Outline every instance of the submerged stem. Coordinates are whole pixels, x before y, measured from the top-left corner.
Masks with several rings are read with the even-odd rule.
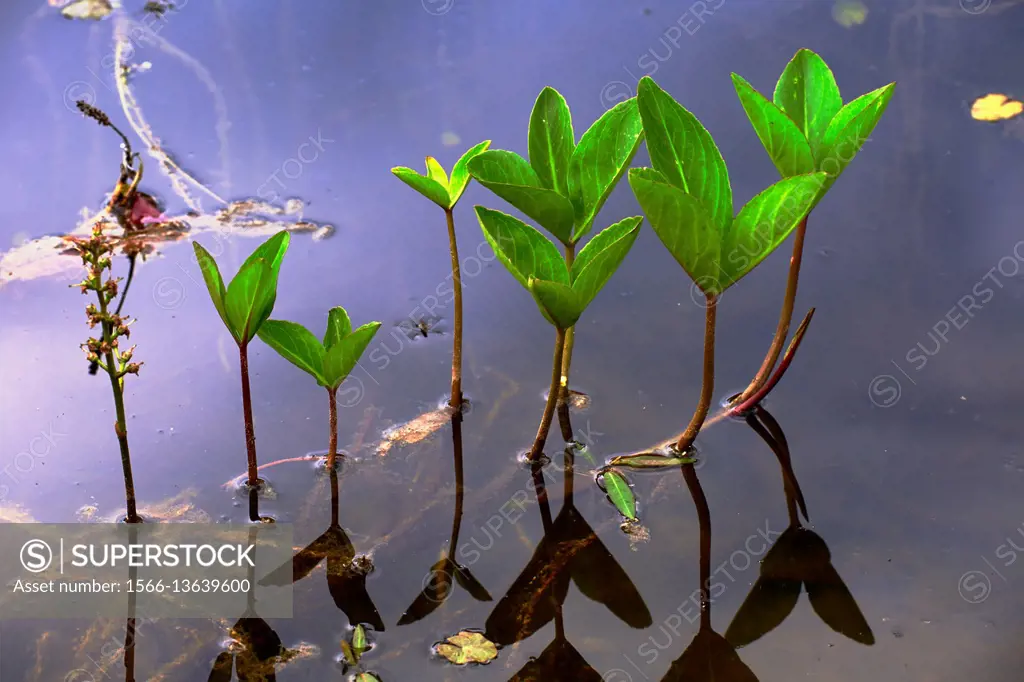
[[[328,387],[327,391],[329,396],[329,425],[330,429],[329,440],[329,446],[327,460],[327,467],[328,471],[333,472],[337,455],[337,413],[336,394],[337,388],[332,389]]]
[[[247,343],[240,343],[239,349],[242,397],[248,468],[248,485],[254,489],[259,485],[254,428],[252,414],[251,398],[248,367]]]
[[[561,363],[561,376],[562,382],[560,391],[562,400],[568,402],[569,398],[569,380],[574,342],[574,327],[570,327],[566,331],[564,350]],[[565,262],[567,270],[571,272],[572,267],[575,259],[575,244],[565,245]]]
[[[561,391],[562,365],[566,334],[566,329],[557,329],[551,381],[545,408],[535,441],[528,455],[528,459],[532,462],[539,458],[544,447]]]
[[[450,208],[445,210],[450,246],[453,279],[454,297],[454,329],[451,394],[449,404],[452,408],[461,409],[462,403],[462,351],[463,317],[461,271],[454,225],[453,212]]]
[[[717,295],[706,294],[706,312],[702,388],[698,406],[689,424],[676,443],[676,448],[681,452],[689,448],[692,444],[700,430],[708,414],[713,395],[714,381],[715,336],[717,303]]]
[[[746,389],[731,402],[735,404],[741,404],[745,402],[763,386],[768,379],[777,362],[788,334],[790,324],[791,324],[798,284],[799,273],[802,261],[802,255],[807,223],[806,215],[797,226],[784,300],[775,336],[759,370]]]

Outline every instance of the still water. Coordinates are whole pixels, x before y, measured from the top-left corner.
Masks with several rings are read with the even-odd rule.
[[[294,618],[248,623],[257,672],[236,661],[240,679],[344,680],[340,642],[358,621],[372,629],[365,665],[383,680],[602,679],[615,682],[689,678],[702,655],[721,661],[729,680],[1018,680],[1024,599],[1024,506],[1019,407],[1024,335],[1021,214],[1024,118],[988,124],[970,118],[970,103],[989,92],[1024,97],[1024,3],[1007,0],[865,0],[862,24],[841,26],[832,0],[675,2],[415,0],[366,3],[189,1],[155,19],[127,0],[118,14],[150,27],[151,38],[133,41],[131,87],[148,127],[178,165],[208,188],[179,193],[149,155],[143,184],[172,216],[221,208],[217,200],[257,199],[302,210],[271,218],[308,227],[295,233],[281,272],[275,315],[320,331],[330,306],[345,305],[355,325],[379,319],[384,325],[340,396],[339,443],[353,455],[336,482],[299,460],[266,469],[275,495],[260,501],[260,512],[294,526],[300,548],[327,532],[337,552],[295,584]],[[569,100],[578,134],[649,75],[704,122],[724,152],[737,202],[744,202],[777,177],[735,97],[730,71],[765,93],[800,47],[812,48],[832,66],[845,100],[896,80],[896,94],[871,139],[810,218],[796,312],[817,308],[807,339],[758,423],[720,422],[700,434],[700,468],[632,476],[648,538],[629,537],[583,461],[564,483],[557,427],[550,436],[546,504],[516,456],[531,444],[550,371],[551,328],[485,243],[471,206],[508,207],[474,182],[455,212],[465,289],[465,389],[473,408],[460,427],[377,456],[373,447],[385,429],[434,408],[449,388],[451,337],[448,246],[442,214],[388,172],[434,155],[446,168],[479,140],[525,154],[527,123],[537,92],[551,84]],[[128,303],[142,374],[127,378],[128,427],[140,508],[148,515],[178,521],[245,522],[248,504],[227,484],[244,472],[245,455],[234,345],[213,310],[187,238],[165,245],[139,266]],[[74,522],[115,518],[125,503],[108,381],[89,374],[79,345],[88,336],[72,258],[51,268],[5,267],[0,276],[0,514],[4,521]],[[67,232],[102,205],[121,162],[116,137],[77,114],[73,103],[85,97],[127,130],[114,78],[114,17],[77,22],[36,0],[9,0],[0,10],[4,35],[0,247],[9,251]],[[703,313],[684,274],[646,225],[627,259],[577,326],[572,380],[593,402],[572,416],[574,432],[598,459],[661,442],[683,427],[699,397]],[[124,620],[4,622],[0,627],[0,680],[230,680],[229,620],[150,621],[140,614],[126,671]],[[326,400],[311,381],[259,342],[249,353],[259,461],[288,460],[327,448]],[[776,325],[788,264],[789,242],[724,297],[718,316],[716,399],[742,388],[759,365]],[[502,647],[496,661],[459,669],[431,654],[432,645],[463,629],[484,631]],[[200,230],[192,233],[232,274],[258,241],[243,230]],[[418,599],[443,551],[472,573],[444,599]],[[773,447],[790,454],[810,521],[788,499]],[[602,226],[640,212],[624,181],[597,219]],[[357,554],[373,563],[366,577],[336,568]],[[708,575],[713,604],[702,620],[696,590]],[[465,495],[456,496],[453,450],[461,454]],[[438,333],[407,333],[425,315]],[[774,565],[786,579],[757,582]],[[632,165],[648,165],[644,147]]]

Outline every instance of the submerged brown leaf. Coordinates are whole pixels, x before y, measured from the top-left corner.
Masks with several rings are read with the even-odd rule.
[[[453,408],[446,405],[437,409],[425,413],[408,422],[388,429],[382,435],[382,440],[378,445],[376,451],[379,456],[385,456],[395,445],[409,445],[421,442],[440,430],[449,423],[453,414]]]

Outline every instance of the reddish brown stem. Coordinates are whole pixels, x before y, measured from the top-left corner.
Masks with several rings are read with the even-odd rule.
[[[452,209],[445,209],[446,219],[450,244],[450,250],[452,266],[454,295],[454,331],[450,407],[461,410],[462,402],[462,374],[461,370],[462,362],[463,311],[461,274]]]
[[[783,358],[775,372],[762,387],[746,400],[729,409],[730,416],[740,416],[762,401],[777,384],[790,365],[797,350],[807,330],[815,309],[811,308],[804,318],[797,330]]]
[[[544,413],[534,443],[528,455],[528,460],[532,462],[537,460],[542,453],[555,411],[560,398],[561,392],[562,363],[566,333],[565,329],[557,329],[551,381]]]
[[[337,434],[337,417],[336,390],[328,388],[327,390],[329,397],[329,425],[330,430],[329,437],[329,446],[327,460],[327,468],[329,472],[334,470],[337,454],[337,445],[338,441]]]
[[[247,462],[248,486],[255,488],[259,486],[256,446],[252,413],[251,397],[248,368],[247,343],[241,343],[239,347],[244,426],[247,452]]]
[[[717,300],[717,295],[706,294],[706,312],[704,346],[702,389],[697,409],[685,431],[681,434],[676,444],[676,447],[681,453],[690,447],[698,434],[708,414],[713,396],[714,380],[715,335]]]

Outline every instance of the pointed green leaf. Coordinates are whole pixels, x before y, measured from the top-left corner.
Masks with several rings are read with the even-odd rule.
[[[428,177],[436,182],[447,190],[449,183],[447,175],[445,171],[438,161],[433,157],[427,156],[425,160],[426,166],[428,173]]]
[[[615,457],[609,462],[609,466],[619,466],[636,469],[650,469],[666,467],[672,467],[695,462],[695,458],[682,456],[672,456],[649,453],[642,453],[640,454],[619,456]]]
[[[650,168],[632,168],[629,172],[629,183],[640,205],[660,240],[692,279],[700,286],[705,293],[716,294],[721,293],[719,282],[720,256],[722,234],[705,207],[692,196],[667,182],[664,176]]]
[[[231,331],[232,327],[226,312],[225,301],[226,295],[225,286],[217,264],[208,251],[197,242],[193,242],[194,251],[211,299],[223,323]]]
[[[252,261],[247,260],[228,286],[226,297],[226,310],[233,334],[237,342],[241,344],[246,343],[254,337],[259,327],[272,310],[275,292],[269,285],[273,283],[274,277],[268,264],[262,258]]]
[[[649,154],[654,168],[664,175],[669,183],[693,196],[703,204],[713,223],[723,229],[731,222],[733,215],[732,195],[727,168],[719,150],[712,137],[696,117],[679,104],[646,75],[639,83],[637,97]]]
[[[833,73],[819,55],[807,49],[800,49],[785,68],[777,83],[774,95],[774,102],[796,125],[806,138],[812,151],[816,151],[830,122],[842,106],[842,100]]]
[[[564,243],[569,243],[572,233],[574,216],[571,202],[556,192],[543,187],[536,173],[525,159],[512,152],[501,150],[488,150],[474,157],[468,164],[471,175],[481,184],[535,221]]]
[[[449,193],[447,189],[432,178],[424,176],[407,167],[395,167],[390,170],[394,175],[421,194],[443,208],[447,208],[450,203]]]
[[[830,177],[825,188],[827,190],[857,154],[869,137],[886,109],[894,92],[895,82],[863,95],[846,104],[833,119],[824,135],[818,151],[817,166],[819,170],[829,173]]]
[[[355,366],[381,325],[380,322],[375,321],[362,325],[333,346],[325,355],[323,372],[328,389],[336,389],[344,381]]]
[[[636,499],[628,482],[622,474],[614,470],[606,470],[601,477],[606,492],[609,498],[621,514],[630,520],[637,520]]]
[[[269,319],[263,324],[258,333],[259,338],[284,358],[315,378],[320,385],[327,385],[322,372],[325,350],[318,339],[307,329],[301,325],[293,322]]]
[[[351,333],[351,323],[346,310],[343,307],[337,306],[330,309],[328,317],[327,329],[323,341],[323,346],[327,351]]]
[[[529,277],[568,284],[570,280],[563,258],[555,245],[535,229],[512,216],[477,205],[475,210],[485,237],[499,259],[522,286],[529,290]]]
[[[290,234],[287,230],[282,230],[271,237],[266,241],[255,249],[243,264],[242,267],[259,259],[265,260],[274,275],[275,280],[280,269],[283,258],[290,243]]]
[[[737,94],[744,109],[759,138],[783,178],[813,172],[815,168],[815,163],[810,146],[803,134],[793,121],[776,105],[758,92],[740,76],[734,73],[732,77]]]
[[[565,330],[575,325],[583,311],[579,296],[566,284],[530,278],[528,287],[545,319],[557,328]]]
[[[351,645],[343,639],[340,643],[345,661],[351,666],[358,666],[358,657],[355,653]]]
[[[828,176],[824,173],[813,173],[781,180],[755,196],[742,208],[725,236],[722,244],[721,279],[723,290],[734,284],[749,272],[783,242],[810,210]]]
[[[357,624],[353,634],[352,647],[358,657],[367,650],[367,641],[364,628],[363,628],[362,624]]]
[[[453,168],[450,179],[448,192],[450,197],[450,201],[449,208],[453,208],[460,198],[467,186],[470,180],[468,165],[469,161],[474,158],[479,154],[488,149],[491,142],[489,139],[471,148],[458,160]]]
[[[643,218],[638,215],[623,220],[606,228],[587,243],[574,262],[571,273],[572,289],[577,294],[582,310],[588,306],[621,264],[637,238]]]
[[[573,242],[577,241],[590,230],[597,215],[634,158],[643,137],[643,126],[636,98],[630,98],[607,111],[584,133],[569,162],[568,195],[573,202],[576,219],[576,229],[573,235]]]
[[[538,96],[531,114],[528,135],[528,151],[530,164],[539,179],[542,186],[568,197],[567,177],[569,162],[575,148],[575,141],[570,111],[564,97],[551,87],[545,87]]]
[[[380,682],[380,680],[377,676],[372,673],[366,672],[362,672],[357,675],[354,682]]]

